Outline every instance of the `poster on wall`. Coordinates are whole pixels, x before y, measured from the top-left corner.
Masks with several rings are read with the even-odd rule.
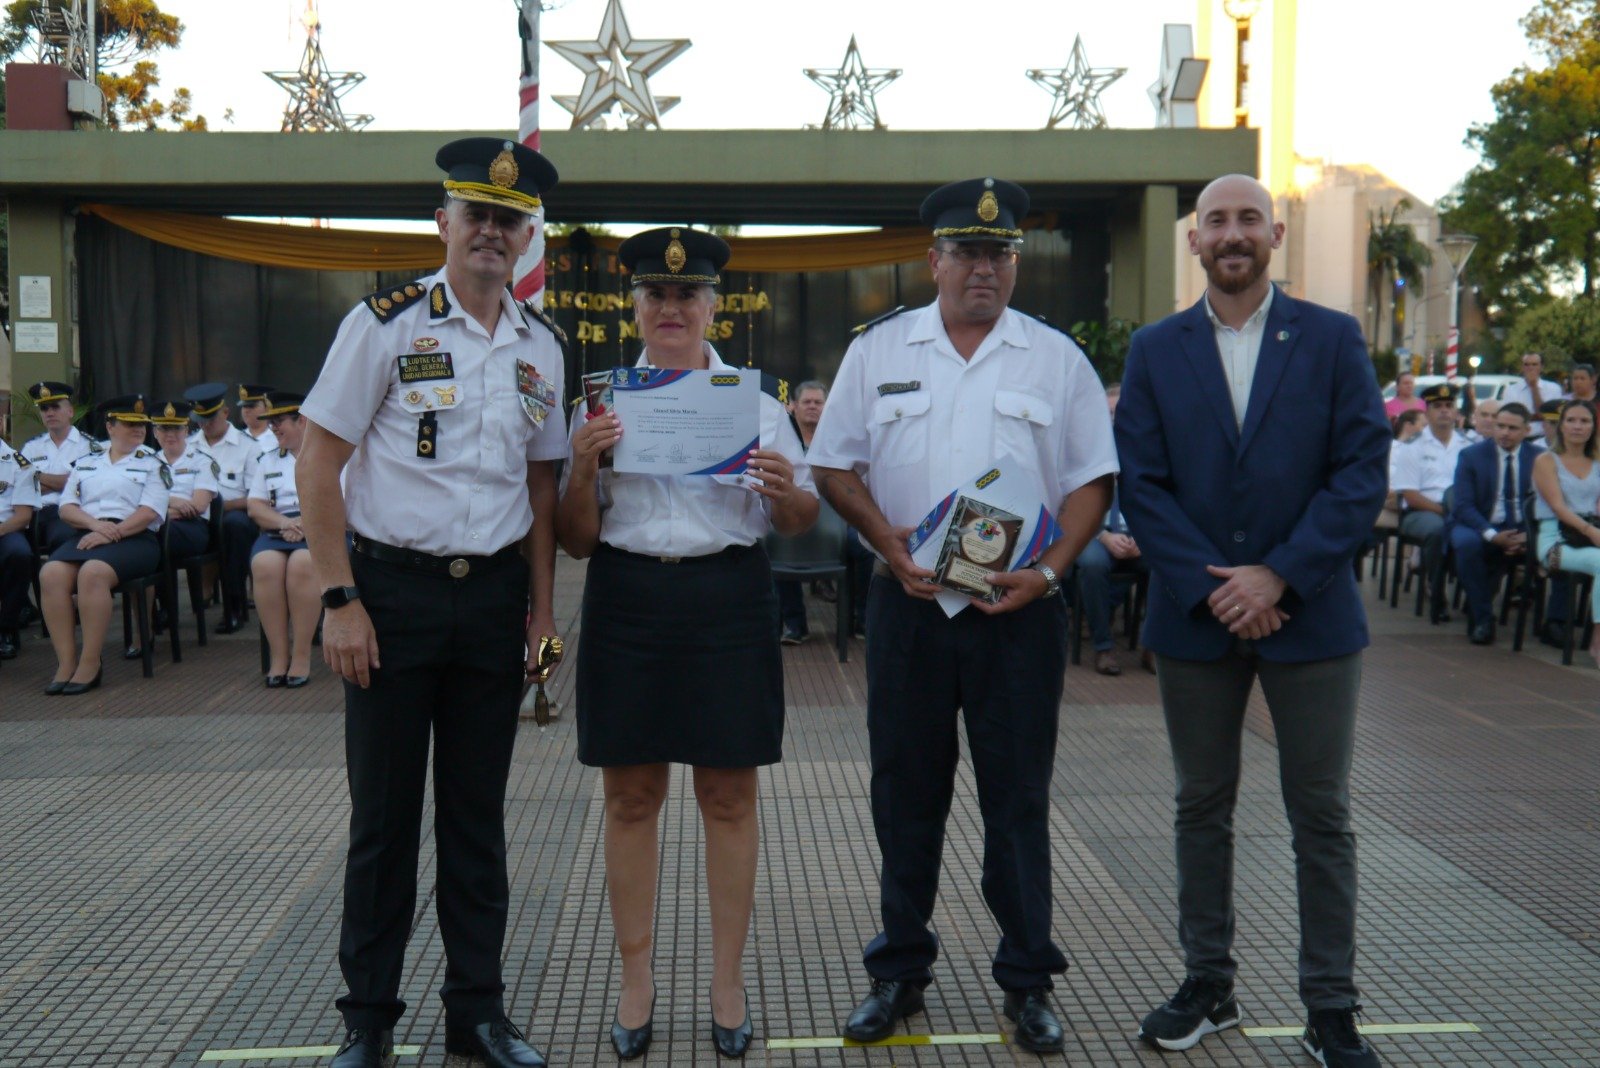
[[[47,319],[52,317],[51,280],[49,276],[19,276],[17,294],[17,318],[34,319]]]

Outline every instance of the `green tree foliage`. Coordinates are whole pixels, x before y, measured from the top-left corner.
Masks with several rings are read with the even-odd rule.
[[[1103,384],[1108,385],[1120,383],[1133,333],[1141,325],[1136,322],[1114,317],[1104,323],[1096,320],[1074,322],[1069,331],[1096,370]]]
[[[1549,296],[1550,290],[1569,285],[1592,297],[1600,280],[1600,0],[1542,0],[1521,22],[1533,45],[1549,64],[1542,69],[1519,68],[1492,90],[1496,119],[1470,129],[1466,140],[1483,158],[1442,206],[1446,226],[1478,236],[1479,244],[1464,273],[1478,285],[1491,318],[1507,324]]]
[[[180,86],[170,100],[162,101],[153,93],[160,85],[159,67],[151,58],[157,51],[178,47],[184,28],[177,17],[161,11],[155,0],[96,0],[96,53],[99,85],[107,100],[107,124],[113,128],[155,130],[169,127],[176,130],[197,131],[207,129],[206,118],[193,112],[192,93]],[[37,42],[36,17],[46,0],[13,0],[4,7],[4,19],[0,23],[0,63],[14,59]]]
[[[1547,370],[1567,369],[1574,362],[1594,362],[1600,355],[1600,298],[1578,297],[1571,299],[1553,299],[1540,304],[1522,313],[1507,335],[1506,350],[1511,353],[1541,352]]]
[[[1423,271],[1432,264],[1432,254],[1418,238],[1413,227],[1400,218],[1414,206],[1408,199],[1402,198],[1386,213],[1381,209],[1369,215],[1369,237],[1367,249],[1367,266],[1374,318],[1370,339],[1375,344],[1378,337],[1378,320],[1381,316],[1386,292],[1391,313],[1391,345],[1398,345],[1404,334],[1404,315],[1403,284],[1422,287]]]

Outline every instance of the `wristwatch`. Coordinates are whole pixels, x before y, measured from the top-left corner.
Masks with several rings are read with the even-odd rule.
[[[1042,563],[1034,563],[1031,567],[1045,577],[1047,581],[1047,586],[1044,596],[1049,597],[1057,595],[1060,590],[1060,583],[1057,575],[1053,569]]]
[[[321,603],[324,608],[331,609],[342,608],[352,601],[358,600],[360,596],[359,587],[353,586],[333,587],[324,590],[321,595]]]

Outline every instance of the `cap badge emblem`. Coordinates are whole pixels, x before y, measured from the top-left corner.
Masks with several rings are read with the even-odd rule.
[[[170,402],[165,405],[163,413],[163,418],[171,419],[176,417],[176,411],[174,405]]]
[[[979,219],[986,223],[992,222],[998,217],[999,209],[997,200],[992,191],[986,189],[979,199],[976,210]]]
[[[136,399],[133,406],[134,413],[143,415],[145,412],[145,408],[142,399]]]
[[[685,248],[678,239],[679,230],[675,228],[671,230],[671,239],[665,251],[664,258],[669,271],[676,274],[682,271],[687,261]]]
[[[510,188],[518,181],[519,169],[511,150],[511,142],[505,142],[505,146],[489,165],[488,174],[491,182],[496,186],[503,188]]]

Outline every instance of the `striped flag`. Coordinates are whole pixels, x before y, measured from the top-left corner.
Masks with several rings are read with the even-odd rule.
[[[521,0],[519,15],[519,34],[522,46],[522,61],[519,85],[519,113],[518,136],[521,143],[537,151],[540,146],[539,100],[540,0]],[[532,299],[536,306],[542,308],[545,285],[545,250],[544,213],[542,209],[536,218],[534,237],[527,250],[515,267],[513,291],[516,299]]]

